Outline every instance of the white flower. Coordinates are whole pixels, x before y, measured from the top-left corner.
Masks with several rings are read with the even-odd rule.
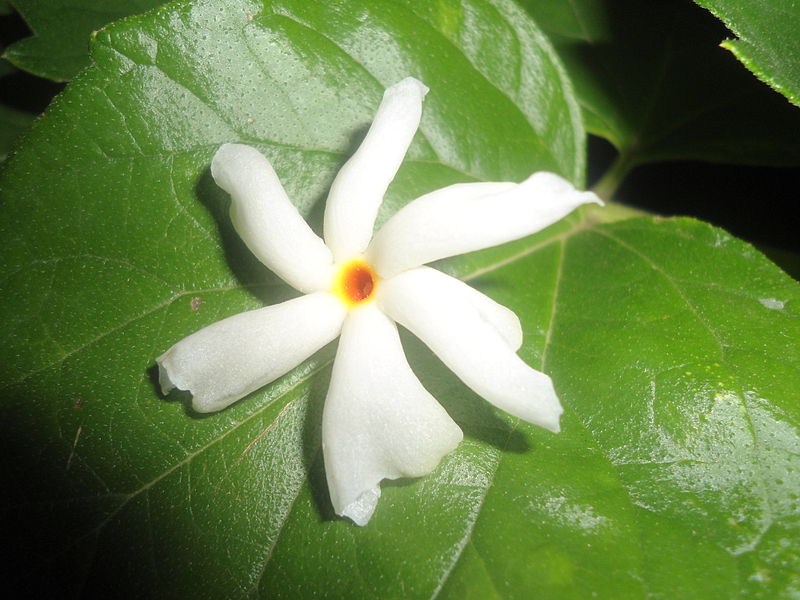
[[[523,338],[517,315],[458,280],[423,265],[438,259],[500,244],[540,231],[584,203],[601,201],[592,193],[576,191],[571,184],[554,174],[540,171],[519,184],[503,182],[455,184],[422,196],[401,209],[372,237],[376,215],[384,194],[400,166],[420,122],[423,99],[429,89],[412,77],[388,88],[365,140],[335,178],[326,202],[323,242],[306,224],[288,198],[269,161],[253,147],[225,143],[212,159],[211,172],[217,184],[232,195],[231,218],[237,231],[255,256],[304,296],[283,303],[239,314],[211,325],[183,339],[157,359],[164,394],[175,387],[192,392],[194,409],[200,412],[218,411],[284,374],[341,335],[323,413],[323,453],[330,495],[335,512],[363,526],[370,518],[380,497],[380,480],[426,475],[463,439],[461,430],[413,374],[401,347],[396,322],[413,332],[471,389],[506,412],[557,433],[562,409],[549,377],[527,366],[516,354]]]

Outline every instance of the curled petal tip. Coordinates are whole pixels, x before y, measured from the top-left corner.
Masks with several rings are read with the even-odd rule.
[[[221,145],[213,156],[210,169],[212,176],[217,184],[226,191],[230,192],[234,187],[235,180],[240,169],[240,164],[243,162],[248,165],[259,159],[260,153],[254,148],[242,144],[230,143],[226,143]]]
[[[554,390],[550,378],[546,376],[550,385],[542,386],[550,390],[539,390],[543,392],[537,399],[538,410],[536,410],[535,416],[529,421],[544,428],[554,433],[560,433],[560,418],[564,411],[559,399]]]
[[[204,395],[196,393],[198,388],[192,383],[191,378],[187,379],[180,364],[180,358],[176,361],[173,356],[175,347],[171,348],[156,360],[159,370],[159,384],[161,388],[162,395],[167,396],[172,390],[176,389],[188,392],[192,395],[192,408],[195,412],[202,413],[216,412],[220,407],[211,402],[208,402]]]
[[[529,368],[533,384],[530,390],[533,401],[519,416],[532,423],[540,426],[554,433],[560,433],[560,416],[564,413],[563,408],[553,386],[551,378],[547,375]]]
[[[560,413],[548,418],[542,419],[538,424],[544,428],[554,433],[560,433]]]
[[[566,195],[574,194],[574,203],[576,207],[584,204],[594,203],[605,207],[604,201],[598,195],[591,191],[578,191],[569,181],[554,173],[546,172],[534,173],[529,179],[538,176],[543,180],[546,178],[551,180],[548,184],[552,186],[551,193]]]
[[[415,90],[419,93],[421,98],[425,97],[429,91],[429,89],[422,81],[410,76],[403,79],[402,80],[386,89],[384,93],[384,97],[398,93],[409,93],[410,91]]]
[[[357,499],[345,507],[336,514],[351,519],[357,526],[365,526],[369,521],[376,507],[381,494],[380,485],[364,491]]]
[[[541,427],[553,433],[560,433],[560,417],[563,413],[563,409],[549,382],[549,378],[542,373],[530,369],[530,374],[537,380],[542,376],[547,379],[548,383],[537,382],[530,388],[524,398],[519,398],[516,405],[504,405],[494,402],[499,406],[511,414],[527,422]]]
[[[600,206],[605,206],[605,203],[598,195],[591,191],[583,191],[584,200],[584,204],[594,203]]]
[[[192,400],[191,405],[193,410],[198,413],[207,413],[219,410],[218,406],[205,400],[203,396],[195,393],[196,391],[195,387],[189,380],[181,379],[181,368],[177,365],[171,366],[172,362],[170,356],[173,349],[172,348],[156,360],[159,368],[159,382],[163,396],[167,396],[172,390],[176,389],[188,392],[192,395]],[[170,369],[174,374],[174,381],[170,374]]]
[[[159,373],[159,384],[161,389],[162,395],[166,396],[176,387],[169,375],[167,363],[169,351],[156,358],[156,362],[158,366]]]

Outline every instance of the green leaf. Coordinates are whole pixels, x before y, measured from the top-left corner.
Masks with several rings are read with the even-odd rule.
[[[520,0],[522,4],[549,35],[574,82],[588,130],[610,141],[620,151],[622,172],[640,163],[674,159],[695,159],[742,164],[792,166],[800,164],[800,153],[796,132],[800,130],[800,113],[747,73],[717,45],[726,33],[722,25],[692,3],[589,0]],[[775,38],[787,61],[798,55]],[[795,31],[786,19],[785,32]]]
[[[583,598],[788,598],[798,588],[799,356],[798,286],[750,247],[703,223],[648,219],[600,224],[604,211],[578,213],[537,236],[439,265],[517,311],[525,332],[522,358],[552,375],[567,410],[558,436],[510,419],[473,395],[412,336],[402,338],[414,370],[466,432],[465,442],[430,477],[387,484],[374,519],[364,529],[332,516],[319,449],[320,421],[334,347],[327,348],[284,378],[219,413],[199,418],[155,393],[154,358],[176,340],[225,316],[283,299],[293,294],[252,258],[229,226],[225,198],[208,177],[209,160],[221,142],[243,140],[266,151],[302,212],[318,226],[327,186],[372,117],[384,87],[410,73],[431,85],[420,132],[391,191],[381,219],[412,197],[451,182],[473,179],[520,179],[534,169],[550,168],[579,181],[582,173],[583,134],[575,105],[549,47],[526,17],[504,0],[350,3],[311,8],[302,0],[273,4],[219,1],[178,4],[109,27],[93,43],[94,66],[75,80],[36,124],[2,173],[0,281],[0,377],[3,393],[4,544],[15,551],[0,567],[5,586],[24,585],[27,595],[109,597]]]
[[[167,0],[104,0],[99,3],[95,0],[10,0],[36,35],[14,43],[5,49],[4,57],[20,68],[37,75],[57,81],[69,81],[89,64],[89,35],[110,23],[128,16],[141,13],[163,4]]]
[[[729,27],[739,39],[723,41],[722,46],[729,50],[751,71],[763,81],[785,96],[794,104],[800,106],[800,63],[796,60],[800,52],[800,7],[790,0],[696,0],[697,4],[709,10]]]

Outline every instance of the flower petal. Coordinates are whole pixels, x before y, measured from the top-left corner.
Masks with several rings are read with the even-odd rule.
[[[347,310],[336,297],[326,291],[303,296],[275,305],[235,315],[208,326],[181,340],[156,359],[160,369],[159,377],[162,390],[165,394],[175,387],[192,392],[194,409],[199,412],[211,412],[221,409],[283,375],[336,337],[340,331]]]
[[[376,216],[386,190],[400,166],[419,125],[423,99],[429,88],[411,76],[387,89],[369,131],[356,152],[341,169],[333,183],[326,204],[324,224],[324,237],[337,262],[348,259],[363,252],[371,239]]]
[[[241,144],[223,144],[212,159],[211,172],[217,184],[231,195],[232,201],[230,212],[233,224],[241,238],[259,260],[294,288],[306,293],[325,290],[330,286],[332,270],[332,255],[320,237],[313,232],[288,198],[285,191],[269,161],[257,149]]]
[[[462,281],[430,267],[418,267],[415,271],[425,271],[418,276],[412,276],[410,271],[405,274],[405,280],[410,281],[413,286],[423,290],[428,281],[434,280],[434,285],[443,287],[453,302],[464,303],[471,305],[485,322],[493,327],[514,353],[522,346],[523,334],[519,318],[514,312]],[[418,282],[413,280],[418,278]]]
[[[332,503],[337,514],[349,517],[360,526],[367,523],[380,496],[380,481],[385,478],[416,477],[432,472],[443,456],[453,450],[462,439],[462,432],[446,412],[424,388],[411,370],[405,357],[395,324],[372,303],[352,309],[344,324],[323,413],[323,443],[325,466]]]
[[[465,302],[431,269],[414,269],[383,282],[378,291],[378,304],[389,316],[407,328],[418,337],[468,386],[485,399],[511,414],[555,432],[559,431],[559,417],[563,410],[553,388],[551,379],[546,375],[529,367],[509,347],[495,328],[489,325],[474,306]]]
[[[522,183],[455,184],[427,194],[410,203],[397,212],[377,233],[368,248],[366,256],[382,277],[389,278],[405,270],[439,259],[501,244],[530,235],[554,223],[582,204],[602,202],[594,193],[577,191],[568,181],[552,173],[538,171]]]

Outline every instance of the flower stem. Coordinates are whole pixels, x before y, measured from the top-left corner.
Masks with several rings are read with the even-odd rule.
[[[611,166],[595,185],[592,189],[602,200],[607,201],[614,195],[625,177],[635,165],[635,161],[630,152],[622,152],[616,158]]]

